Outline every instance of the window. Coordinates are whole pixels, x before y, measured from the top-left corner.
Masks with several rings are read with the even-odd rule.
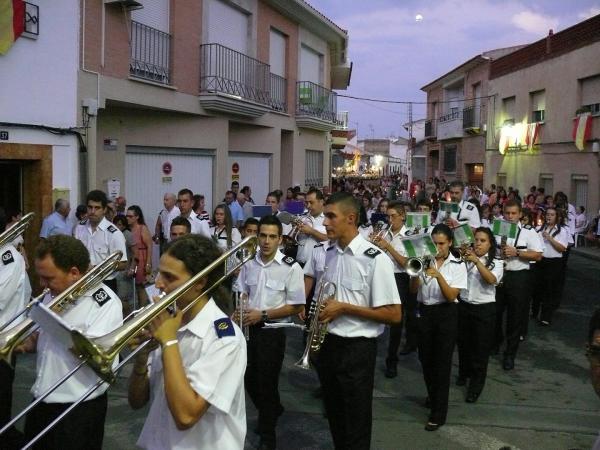
[[[497,173],[496,180],[496,185],[499,187],[506,187],[507,177],[506,173]]]
[[[516,96],[508,97],[502,100],[502,111],[503,125],[507,123],[507,121],[514,125],[515,112],[515,108]]]
[[[305,171],[305,187],[313,186],[321,188],[323,185],[323,151],[306,150]]]
[[[531,123],[543,122],[545,118],[545,90],[530,93],[531,111]]]
[[[590,109],[590,110],[593,115],[600,115],[600,75],[595,76],[580,80],[581,94],[581,105]]]
[[[543,173],[541,173],[539,177],[539,184],[538,182],[539,187],[544,189],[545,195],[553,195],[554,190],[553,189],[553,174]]]
[[[303,45],[301,46],[300,63],[300,77],[298,81],[309,81],[318,84],[322,84],[323,62],[323,55],[307,46]]]
[[[588,175],[572,175],[572,190],[570,198],[570,202],[576,206],[584,206],[587,211]]]
[[[285,78],[286,58],[286,36],[277,30],[272,28],[270,29],[270,46],[269,61],[271,73]]]
[[[456,173],[456,156],[457,148],[456,144],[444,145],[444,172],[449,173]]]
[[[203,6],[208,34],[206,44],[213,43],[219,44],[237,51],[243,54],[247,54],[249,49],[248,40],[250,15],[234,6],[226,2],[219,0],[211,0],[203,3]]]

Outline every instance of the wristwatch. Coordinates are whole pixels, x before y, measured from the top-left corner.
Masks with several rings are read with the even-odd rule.
[[[262,317],[262,321],[265,322],[267,322],[268,318],[268,315],[266,310],[262,310],[261,313]]]

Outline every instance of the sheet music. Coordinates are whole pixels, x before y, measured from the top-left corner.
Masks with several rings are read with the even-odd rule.
[[[71,335],[72,327],[59,316],[42,303],[38,302],[37,304],[33,305],[29,314],[31,319],[33,319],[45,332],[52,336],[55,340],[67,348],[71,348],[73,345]]]

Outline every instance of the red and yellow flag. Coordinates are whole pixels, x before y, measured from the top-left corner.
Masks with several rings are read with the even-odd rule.
[[[576,146],[579,150],[584,150],[585,146],[585,142],[589,139],[591,135],[592,119],[591,113],[585,113],[580,115],[574,119],[573,136],[574,141]]]
[[[25,4],[23,0],[0,0],[0,54],[5,54],[10,48],[14,42],[21,34],[24,30],[24,26]]]

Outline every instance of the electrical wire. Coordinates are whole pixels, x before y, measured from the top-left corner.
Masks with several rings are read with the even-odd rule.
[[[405,105],[412,104],[421,104],[425,105],[432,104],[439,104],[448,103],[465,102],[473,100],[483,99],[487,99],[495,97],[494,95],[483,96],[479,97],[475,97],[462,99],[458,99],[442,101],[410,101],[390,100],[378,99],[363,97],[352,96],[338,93],[336,96],[355,100],[379,103],[401,104]]]

